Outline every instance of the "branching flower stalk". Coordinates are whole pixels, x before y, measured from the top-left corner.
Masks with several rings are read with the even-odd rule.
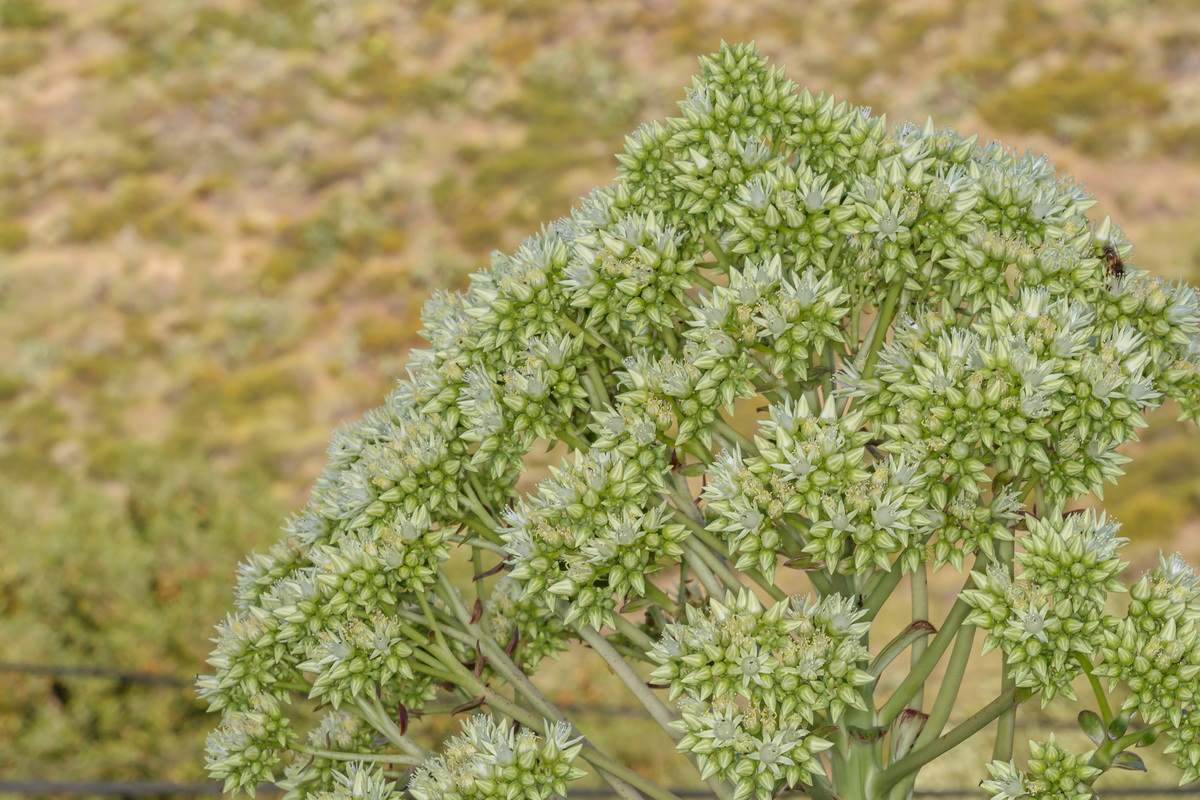
[[[538,674],[564,649],[582,647],[629,692],[717,799],[766,800],[791,787],[820,800],[906,800],[927,765],[974,736],[992,736],[993,760],[976,769],[992,800],[1088,798],[1110,769],[1142,767],[1132,748],[1165,734],[1184,783],[1200,779],[1200,576],[1177,555],[1126,585],[1119,524],[1102,512],[1066,509],[1118,479],[1145,412],[1169,398],[1189,421],[1200,416],[1200,307],[1193,287],[1152,277],[1134,265],[1120,228],[1085,216],[1094,201],[1046,160],[929,124],[889,126],[881,116],[796,87],[748,44],[706,56],[676,118],[644,125],[628,137],[616,180],[473,277],[466,292],[435,294],[422,313],[429,348],[412,353],[406,381],[358,423],[333,434],[327,469],[277,545],[246,560],[199,691],[222,720],[208,741],[208,768],[233,793],[273,780],[288,797],[561,799],[591,769],[623,800],[677,796],[597,747],[544,692]],[[1082,675],[1093,694],[1079,724],[1095,749],[1075,753],[1051,738],[1032,742],[1027,763],[1013,760],[1015,721],[1023,703],[1068,697]],[[1004,665],[991,702],[947,731],[973,658],[999,647]],[[530,488],[518,483],[531,451],[563,441],[571,455]],[[931,602],[928,580],[945,567],[966,574],[950,608]],[[326,711],[306,732],[293,728],[291,706],[311,701]],[[430,720],[450,716],[462,731],[439,747]],[[1124,616],[1105,611],[1109,593],[1130,593]],[[891,694],[878,688],[885,669],[901,673]]]

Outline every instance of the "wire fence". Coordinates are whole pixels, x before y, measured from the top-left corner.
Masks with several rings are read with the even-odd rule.
[[[85,796],[131,797],[164,796],[220,796],[222,786],[217,782],[177,782],[150,780],[134,781],[85,780],[63,781],[32,779],[7,780],[0,777],[0,794],[49,797]],[[57,677],[107,679],[140,686],[164,688],[191,688],[196,679],[173,675],[121,670],[107,667],[0,662],[0,673],[37,675]],[[1123,798],[1200,797],[1200,792],[1195,787],[1157,785],[1123,788],[1105,791],[1104,800],[1119,800]],[[646,712],[641,707],[603,704],[569,704],[562,707],[564,711],[580,714],[584,713],[607,717],[646,717]],[[977,786],[963,788],[915,791],[913,796],[927,798],[980,798],[983,794]],[[605,788],[576,788],[570,792],[571,798],[605,800],[618,796]],[[711,791],[681,787],[672,787],[668,790],[683,800],[712,797]],[[1072,729],[1077,727],[1073,721],[1055,720],[1039,720],[1035,723],[1039,728]],[[257,787],[257,794],[266,796],[281,795],[284,791],[270,783]],[[785,792],[780,798],[802,798],[805,794]]]

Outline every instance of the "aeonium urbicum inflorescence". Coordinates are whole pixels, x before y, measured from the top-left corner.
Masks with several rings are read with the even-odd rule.
[[[436,294],[422,314],[429,348],[412,353],[407,376],[382,406],[333,436],[328,468],[278,544],[246,561],[200,692],[224,719],[209,741],[209,770],[234,791],[276,779],[292,796],[562,798],[586,773],[625,800],[677,796],[607,753],[538,688],[538,673],[572,645],[592,651],[718,799],[772,798],[790,786],[822,800],[904,799],[925,765],[984,728],[994,732],[993,759],[975,770],[994,797],[1088,797],[1107,770],[1141,765],[1130,747],[1163,735],[1185,782],[1200,776],[1200,579],[1177,555],[1127,586],[1121,549],[1134,534],[1103,513],[1070,508],[1118,478],[1147,411],[1169,398],[1192,420],[1200,416],[1200,310],[1194,288],[1146,275],[1117,225],[1085,216],[1094,201],[1046,159],[929,124],[892,126],[865,109],[797,88],[748,44],[706,56],[674,119],[646,124],[628,137],[616,180],[473,277],[465,292]],[[1026,762],[1014,750],[1016,712],[1024,702],[1077,696],[1086,678],[1081,725],[1092,747],[1036,737]],[[957,694],[977,650],[976,630],[1003,661],[992,702],[956,713]],[[567,458],[525,487],[517,482],[531,450],[563,443]],[[950,609],[934,607],[927,579],[948,566],[966,582]],[[307,731],[290,709],[304,698],[329,707]],[[460,717],[463,731],[435,749],[441,717]],[[1127,591],[1127,611],[1114,616],[1106,600]]]

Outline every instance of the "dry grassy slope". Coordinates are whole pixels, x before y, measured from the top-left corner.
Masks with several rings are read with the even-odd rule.
[[[0,659],[112,660],[127,668],[196,671],[238,555],[270,537],[283,508],[301,503],[332,427],[380,401],[413,343],[419,305],[432,288],[459,286],[495,246],[507,250],[594,185],[611,179],[622,135],[643,119],[671,114],[699,54],[726,40],[753,39],[798,82],[903,119],[935,120],[1050,154],[1087,184],[1138,245],[1133,261],[1165,275],[1195,275],[1200,245],[1200,15],[1189,0],[1061,2],[735,2],[691,0],[387,2],[380,0],[0,0],[0,487],[0,642]],[[0,754],[0,774],[70,777],[196,776],[195,746],[206,722],[182,707],[130,706],[104,689],[65,703],[39,678],[0,701],[0,738],[16,742],[22,756]],[[1109,498],[1119,515],[1148,521],[1155,547],[1200,511],[1193,445],[1168,426],[1146,443],[1146,459]],[[77,756],[79,730],[112,739],[132,715],[147,740],[183,731],[156,759],[135,743]],[[578,683],[604,698],[604,679],[580,664],[563,671],[562,694]],[[104,701],[105,712],[88,715],[79,707]],[[132,588],[112,597],[116,575]]]

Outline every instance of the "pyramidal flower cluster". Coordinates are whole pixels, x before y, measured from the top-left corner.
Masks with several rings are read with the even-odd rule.
[[[627,137],[615,180],[472,277],[464,291],[435,293],[421,315],[428,347],[411,353],[407,375],[379,407],[332,437],[327,468],[277,544],[246,559],[199,692],[222,720],[208,741],[208,770],[234,792],[275,781],[290,797],[562,799],[586,772],[624,800],[675,796],[590,743],[534,679],[562,650],[581,645],[628,690],[717,799],[769,799],[792,787],[820,800],[905,796],[925,764],[982,729],[996,733],[995,760],[977,770],[993,798],[1087,798],[1105,771],[1141,764],[1129,747],[1163,735],[1185,782],[1200,778],[1200,579],[1177,555],[1126,587],[1118,521],[1070,506],[1119,478],[1147,411],[1170,400],[1187,420],[1200,419],[1200,301],[1192,286],[1149,276],[1117,225],[1085,216],[1095,201],[1047,160],[927,123],[893,125],[867,109],[799,89],[750,45],[725,46],[704,59],[674,118],[645,124]],[[1074,696],[1086,675],[1095,709],[1079,719],[1095,748],[1074,754],[1051,738],[1031,744],[1028,764],[1012,758],[1013,719],[1022,702]],[[979,631],[1004,662],[995,700],[945,734]],[[966,585],[951,610],[931,609],[926,577],[946,567],[965,573]],[[561,445],[565,458],[526,486],[518,483],[531,453]],[[912,623],[889,632],[876,618],[904,586]],[[435,748],[444,718],[455,718],[462,732]],[[1128,589],[1128,611],[1113,616],[1106,600]],[[326,707],[317,719],[291,710],[305,701]],[[898,689],[877,678],[909,664]]]

